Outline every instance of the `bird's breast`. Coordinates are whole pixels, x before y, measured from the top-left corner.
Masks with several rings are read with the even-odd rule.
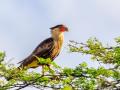
[[[62,47],[63,41],[64,40],[59,41],[61,40],[57,41],[54,41],[54,46],[53,50],[51,54],[51,58],[54,59],[60,52]]]

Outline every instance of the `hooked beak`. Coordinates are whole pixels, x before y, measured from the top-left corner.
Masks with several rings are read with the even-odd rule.
[[[65,27],[65,31],[68,32],[69,31],[67,27]]]

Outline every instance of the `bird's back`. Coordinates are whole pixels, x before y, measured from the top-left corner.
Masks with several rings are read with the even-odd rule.
[[[44,59],[48,58],[52,58],[50,57],[52,52],[54,48],[54,42],[53,38],[49,38],[45,40],[38,45],[32,53],[31,55],[30,55],[26,58],[20,62],[18,63],[21,63],[20,67],[34,68],[39,66],[39,63],[36,57],[46,58]]]

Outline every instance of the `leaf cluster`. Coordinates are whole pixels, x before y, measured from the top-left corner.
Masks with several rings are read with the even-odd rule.
[[[18,90],[31,86],[40,89],[46,89],[51,88],[57,90],[107,90],[119,90],[120,88],[120,38],[116,38],[116,46],[112,46],[104,45],[97,39],[95,38],[91,38],[87,40],[86,43],[79,43],[74,41],[70,41],[69,48],[70,52],[75,53],[80,53],[84,55],[89,55],[91,56],[90,60],[95,61],[100,63],[100,66],[96,67],[98,68],[93,67],[89,67],[87,63],[85,62],[81,63],[77,66],[74,68],[69,68],[67,67],[63,68],[59,66],[49,58],[47,59],[36,57],[38,60],[40,64],[45,65],[44,68],[44,74],[43,76],[42,72],[38,73],[33,71],[31,72],[30,72],[27,70],[26,69],[18,70],[18,68],[13,65],[11,66],[4,63],[5,58],[5,54],[4,52],[0,52],[0,90],[5,90],[14,89]],[[108,66],[106,69],[105,65],[111,65],[110,69]],[[50,67],[47,65],[50,64]]]

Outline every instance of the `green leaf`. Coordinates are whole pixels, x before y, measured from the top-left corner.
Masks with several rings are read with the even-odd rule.
[[[69,76],[70,75],[73,73],[73,69],[69,68],[64,68],[63,71],[63,73]]]
[[[66,85],[66,87],[65,85],[63,89],[60,90],[73,90],[71,86],[70,85]]]
[[[4,52],[0,52],[0,64],[3,60],[4,62],[5,54]]]

